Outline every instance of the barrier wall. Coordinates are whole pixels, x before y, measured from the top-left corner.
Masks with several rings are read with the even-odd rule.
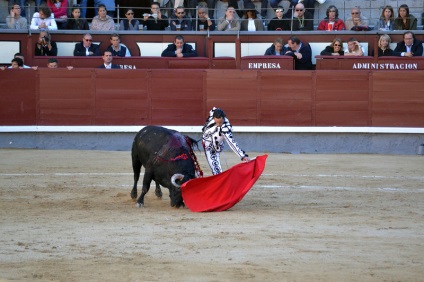
[[[214,106],[225,108],[232,122],[240,126],[371,126],[424,127],[424,96],[422,92],[424,85],[424,71],[418,71],[332,71],[298,71],[185,69],[172,70],[160,69],[145,70],[59,69],[45,69],[35,71],[31,69],[5,71],[1,72],[0,87],[2,91],[2,103],[0,103],[0,125],[132,125],[159,124],[188,126],[202,124],[209,110]]]

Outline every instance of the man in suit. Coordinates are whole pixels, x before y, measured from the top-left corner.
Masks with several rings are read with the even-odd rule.
[[[74,56],[100,56],[101,54],[100,55],[99,45],[92,43],[93,40],[91,34],[86,33],[88,34],[84,34],[82,42],[76,44],[75,47],[74,52]]]
[[[404,33],[403,37],[403,41],[398,43],[394,51],[394,56],[402,56],[406,57],[421,56],[423,55],[423,46],[421,41],[416,39],[414,33],[410,31],[408,31]]]
[[[106,50],[104,53],[102,57],[103,59],[103,64],[97,68],[106,69],[121,69],[119,65],[112,64],[113,57],[111,52]]]
[[[167,48],[162,52],[161,56],[164,57],[180,57],[178,58],[185,57],[197,57],[198,55],[191,45],[184,43],[184,37],[180,35],[176,35],[175,39],[173,44],[169,44]]]
[[[311,70],[312,68],[312,51],[310,45],[307,43],[302,42],[295,36],[291,36],[288,40],[288,44],[289,48],[285,55],[293,57],[295,62],[295,69],[298,70]]]

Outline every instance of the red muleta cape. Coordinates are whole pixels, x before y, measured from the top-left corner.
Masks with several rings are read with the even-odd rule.
[[[201,212],[224,211],[232,207],[240,201],[255,183],[262,173],[265,167],[266,159],[268,155],[262,155],[246,163],[241,163],[236,165],[220,174],[208,177],[192,179],[186,182],[181,186],[183,199],[186,206],[193,212]]]

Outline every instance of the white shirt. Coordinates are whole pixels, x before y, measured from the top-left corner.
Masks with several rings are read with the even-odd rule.
[[[41,19],[38,12],[35,12],[31,21],[31,24],[30,29],[37,30],[39,29],[39,25],[44,22],[46,25],[48,30],[58,30],[56,22],[54,18],[54,14],[52,13],[50,17],[46,19]]]
[[[254,19],[248,19],[248,31],[256,31],[256,28]]]

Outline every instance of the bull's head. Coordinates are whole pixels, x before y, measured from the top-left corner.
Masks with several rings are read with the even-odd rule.
[[[171,178],[171,182],[173,186],[170,190],[171,206],[179,208],[179,207],[184,206],[181,189],[180,188],[182,184],[188,180],[189,179],[184,180],[184,175],[180,174],[174,174]]]

